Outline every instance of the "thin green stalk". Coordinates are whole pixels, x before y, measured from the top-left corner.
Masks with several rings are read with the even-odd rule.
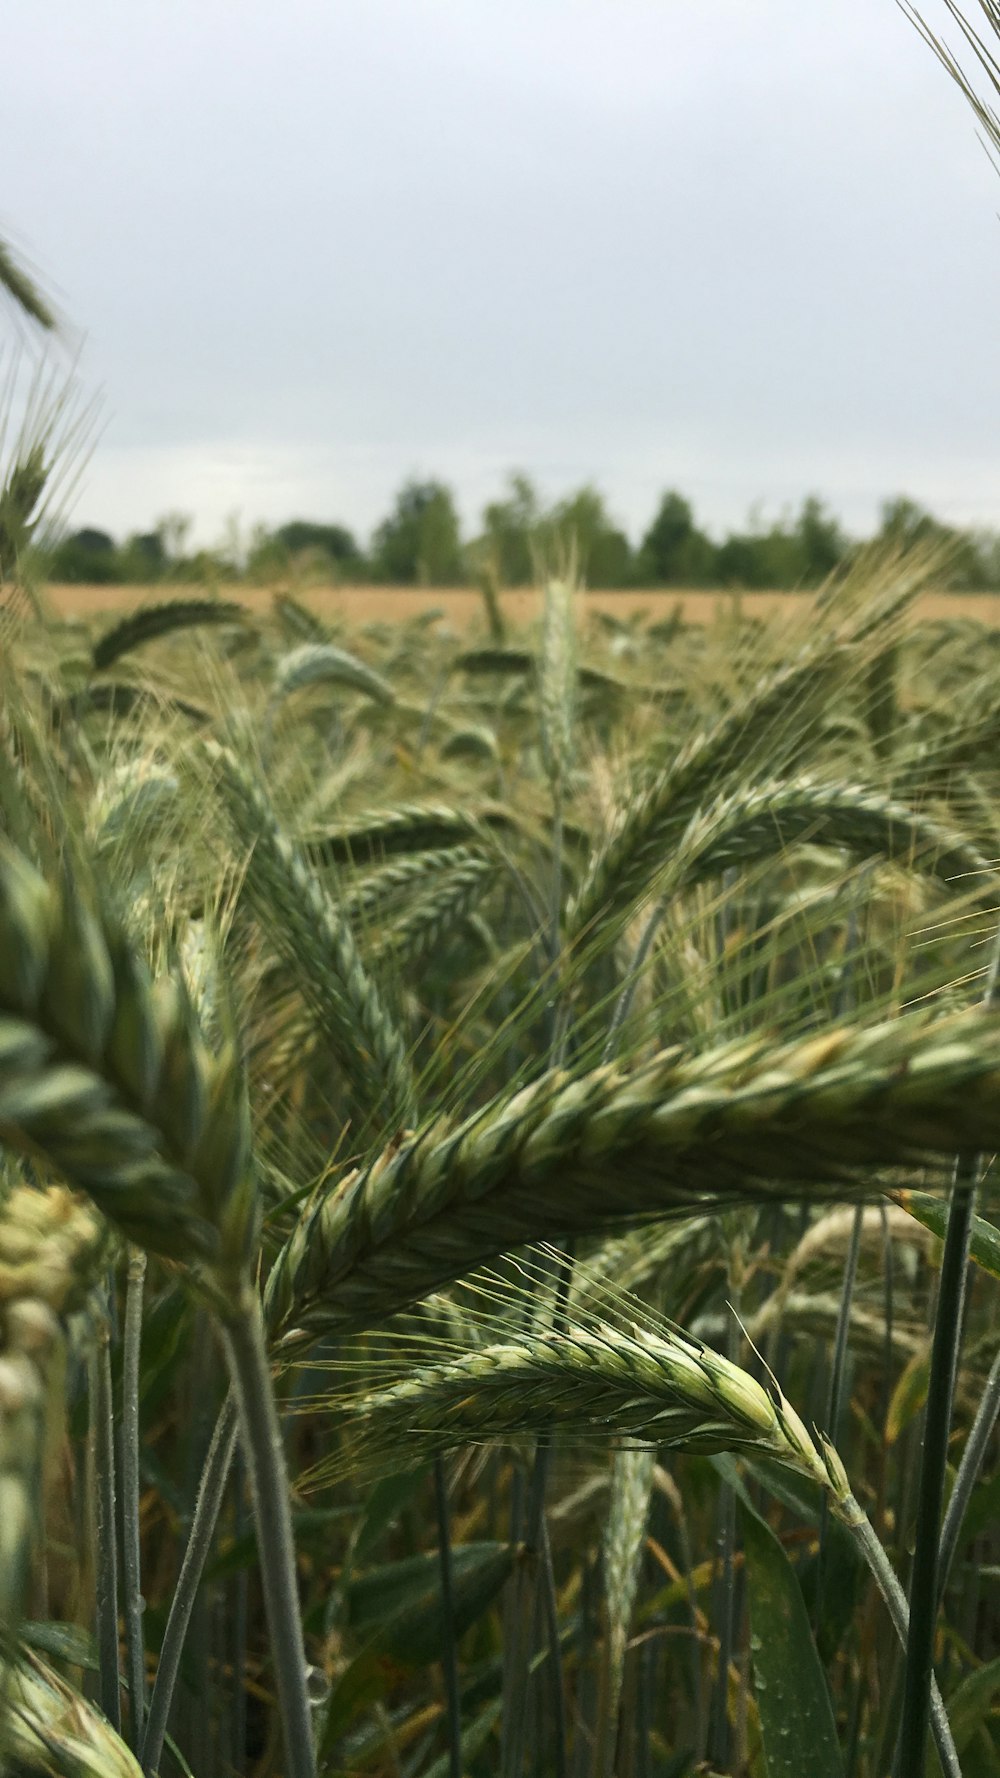
[[[444,1636],[443,1662],[447,1705],[449,1769],[450,1778],[462,1778],[462,1751],[461,1710],[455,1629],[453,1569],[448,1496],[443,1458],[437,1457],[434,1464],[435,1495],[440,1559]]]
[[[118,1589],[116,1527],[116,1484],[114,1438],[114,1414],[110,1351],[110,1329],[106,1319],[102,1319],[91,1361],[91,1405],[96,1477],[96,1605],[100,1703],[105,1716],[116,1732],[121,1730],[118,1626]]]
[[[879,1540],[861,1508],[850,1498],[840,1503],[841,1515],[857,1546],[879,1590],[901,1643],[905,1648],[909,1635],[909,1616],[906,1596]],[[961,1768],[940,1690],[932,1673],[928,1688],[928,1707],[929,1723],[945,1778],[962,1778]]]
[[[241,1436],[250,1478],[262,1580],[285,1748],[285,1778],[317,1778],[307,1683],[307,1670],[297,1585],[289,1493],[280,1426],[271,1382],[259,1298],[248,1289],[246,1304],[223,1326],[223,1336],[239,1410]]]
[[[859,1257],[865,1207],[859,1204],[854,1211],[851,1234],[846,1260],[837,1322],[825,1424],[833,1443],[838,1443],[852,1305]],[[829,1509],[829,1504],[825,1496],[821,1504],[813,1625],[818,1631],[822,1618]]]
[[[561,1639],[558,1618],[558,1607],[550,1539],[547,1521],[543,1513],[541,1524],[541,1578],[542,1600],[552,1673],[552,1712],[553,1778],[567,1778],[568,1766],[565,1701],[563,1680]]]
[[[658,929],[666,910],[666,902],[659,901],[647,921],[642,933],[624,984],[616,1002],[601,1058],[602,1066],[614,1060],[618,1050],[621,1030],[630,1012],[642,973]]]
[[[735,1591],[734,1562],[736,1534],[736,1500],[734,1488],[724,1482],[720,1485],[718,1547],[721,1563],[716,1585],[713,1614],[719,1625],[719,1647],[717,1677],[708,1732],[708,1757],[721,1770],[728,1765],[729,1758],[728,1677],[734,1642]]]
[[[944,1519],[938,1553],[938,1582],[939,1598],[943,1595],[957,1550],[965,1513],[1000,1412],[1000,1351],[991,1367],[963,1453]]]
[[[970,1234],[978,1176],[977,1158],[963,1155],[957,1163],[941,1268],[929,1376],[910,1592],[902,1716],[894,1770],[900,1778],[922,1778],[926,1768],[926,1746],[931,1678],[933,1673],[933,1644],[938,1602],[938,1550],[952,1407],[959,1352]]]
[[[181,1569],[174,1589],[146,1723],[140,1760],[148,1778],[158,1771],[166,1729],[186,1636],[197,1591],[212,1542],[236,1443],[238,1421],[235,1397],[230,1391],[216,1424],[203,1471]]]
[[[973,1154],[962,1154],[957,1161],[941,1266],[926,1405],[924,1442],[919,1485],[902,1714],[895,1769],[900,1778],[924,1778],[930,1685],[933,1674],[933,1643],[939,1597],[939,1543],[948,1445],[963,1318],[970,1237],[980,1170],[979,1158]],[[983,1003],[990,1007],[996,999],[1000,951],[1000,940],[995,946]]]
[[[232,1711],[232,1742],[237,1771],[242,1769],[246,1753],[247,1722],[246,1663],[249,1619],[249,1578],[245,1565],[235,1578],[234,1587],[235,1598],[232,1610],[233,1672]],[[237,1452],[234,1482],[234,1491],[236,1503],[234,1531],[237,1542],[246,1530],[245,1463],[241,1452]]]
[[[127,1670],[130,1705],[130,1747],[137,1753],[142,1743],[146,1696],[139,1513],[140,1495],[140,1439],[139,1388],[143,1294],[147,1262],[144,1250],[132,1247],[129,1256],[124,1327],[122,1441],[122,1496],[124,1607]]]

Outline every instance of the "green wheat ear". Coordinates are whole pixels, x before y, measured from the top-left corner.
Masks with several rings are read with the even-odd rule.
[[[255,1197],[250,1166],[250,1128],[243,1068],[232,1046],[213,1056],[205,1045],[184,985],[172,976],[152,982],[140,958],[106,911],[91,906],[68,874],[57,890],[7,844],[0,844],[0,1134],[4,1142],[44,1157],[68,1182],[87,1192],[132,1242],[151,1251],[191,1263],[208,1262],[216,1284],[225,1292],[245,1273],[255,1230]]]

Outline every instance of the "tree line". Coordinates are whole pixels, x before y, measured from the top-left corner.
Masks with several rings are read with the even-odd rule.
[[[698,522],[690,501],[675,489],[665,491],[645,535],[636,543],[616,524],[599,489],[589,485],[548,506],[525,474],[511,474],[504,496],[484,507],[477,536],[463,537],[452,490],[439,480],[410,480],[398,491],[392,508],[364,546],[344,524],[295,519],[272,529],[257,525],[246,537],[234,520],[215,549],[189,550],[190,519],[174,513],[150,531],[119,540],[92,526],[50,539],[36,549],[39,571],[55,582],[102,584],[215,579],[267,582],[296,571],[337,581],[446,586],[481,582],[510,587],[532,584],[543,570],[573,561],[588,584],[608,589],[653,586],[795,589],[817,586],[864,541],[850,536],[821,499],[809,495],[796,513],[769,523],[751,522],[717,540]],[[913,500],[900,496],[884,502],[875,539],[891,545],[938,544],[946,548],[950,583],[959,590],[1000,588],[1000,535],[948,527]]]

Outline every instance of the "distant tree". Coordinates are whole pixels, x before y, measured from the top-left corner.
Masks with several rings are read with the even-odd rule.
[[[543,517],[538,495],[531,481],[522,473],[513,471],[508,480],[509,492],[507,498],[487,505],[482,513],[484,532],[480,545],[500,584],[510,586],[530,585],[536,577],[536,563]]]
[[[361,552],[351,531],[339,524],[328,524],[296,519],[281,525],[273,534],[276,541],[293,556],[306,551],[320,551],[338,565],[354,564],[362,560]]]
[[[109,534],[95,528],[85,527],[58,542],[51,551],[47,565],[49,576],[54,581],[75,584],[114,584],[124,580],[123,567],[115,541]]]
[[[741,587],[753,590],[792,589],[803,584],[805,578],[804,561],[800,539],[794,530],[780,524],[774,524],[767,529],[756,529],[728,535],[716,552],[715,567],[720,585]]]
[[[906,496],[896,496],[883,503],[876,540],[902,548],[911,548],[919,545],[940,546],[944,562],[943,572],[949,584],[956,588],[980,589],[990,584],[990,567],[988,551],[983,551],[974,535],[945,525],[918,503]]]
[[[573,551],[580,576],[592,587],[614,588],[626,586],[633,581],[633,557],[629,540],[608,515],[604,498],[592,485],[587,485],[556,505],[548,516],[543,529],[553,566],[560,567],[559,558]]]
[[[691,585],[710,584],[715,577],[715,545],[695,524],[691,504],[676,490],[668,490],[662,497],[656,515],[641,543],[638,560],[638,575],[644,582],[654,585]]]
[[[318,573],[334,577],[352,576],[358,579],[364,575],[367,565],[352,532],[342,525],[295,519],[285,523],[272,532],[259,525],[252,534],[247,555],[247,572],[252,578],[266,579],[285,572],[291,567],[314,567]]]
[[[822,501],[811,494],[803,503],[796,525],[796,532],[801,551],[803,578],[811,584],[818,584],[827,578],[839,565],[847,552],[848,542],[836,518],[827,511]]]
[[[460,581],[463,575],[463,560],[459,524],[451,491],[443,484],[433,480],[424,482],[410,481],[398,493],[393,511],[376,530],[372,547],[373,569],[376,574],[398,584],[443,585]]]
[[[121,553],[121,567],[124,579],[140,583],[155,581],[163,577],[168,567],[168,560],[161,531],[157,530],[151,532],[134,534],[127,540]]]

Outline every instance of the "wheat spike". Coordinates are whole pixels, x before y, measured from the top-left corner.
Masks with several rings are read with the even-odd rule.
[[[41,1154],[72,1184],[86,1191],[136,1245],[189,1261],[210,1260],[218,1276],[241,1276],[252,1243],[255,1215],[245,1083],[239,1060],[232,1047],[213,1057],[203,1043],[188,997],[178,979],[165,977],[152,984],[139,958],[110,918],[89,908],[68,875],[58,891],[8,846],[0,849],[0,1131],[5,1141]]]
[[[441,871],[433,885],[404,915],[392,923],[379,945],[379,956],[393,959],[397,963],[410,962],[434,951],[451,937],[464,917],[492,885],[496,875],[495,862],[474,853],[455,855],[453,868]]]
[[[572,579],[550,578],[546,583],[544,596],[541,651],[539,663],[539,705],[542,754],[546,772],[555,797],[561,799],[572,759],[574,710],[576,687],[575,634],[574,610],[576,589]]]
[[[13,1187],[0,1206],[0,1631],[10,1632],[16,1625],[20,1612],[32,1541],[43,1491],[43,1465],[48,1429],[61,1408],[59,1383],[65,1354],[62,1316],[82,1303],[98,1272],[107,1248],[105,1228],[93,1209],[63,1188],[40,1190],[21,1185]]]
[[[4,1769],[33,1778],[142,1778],[142,1770],[137,1760],[98,1710],[67,1684],[56,1671],[27,1648],[6,1665],[3,1675],[7,1707],[3,1733],[3,1753],[12,1763]]]
[[[451,1128],[438,1121],[322,1196],[298,1226],[276,1261],[267,1290],[272,1327],[311,1333],[374,1323],[497,1255],[566,1230],[581,1233],[642,1217],[679,1215],[764,1194],[788,1197],[830,1189],[872,1193],[872,1168],[884,1163],[897,1166],[966,1148],[989,1150],[1000,1141],[1000,1023],[978,1009],[941,1020],[915,1014],[866,1029],[847,1027],[781,1047],[761,1036],[690,1059],[668,1050],[631,1073],[608,1066],[576,1078],[557,1070]]]
[[[901,861],[952,886],[970,878],[980,894],[995,900],[998,880],[989,862],[966,838],[897,801],[863,786],[803,778],[761,784],[721,797],[707,812],[696,816],[649,886],[661,894],[680,892],[728,868],[775,855],[791,845],[806,842],[840,848],[862,858],[879,855]]]
[[[360,1110],[367,1115],[380,1106],[386,1117],[405,1125],[415,1094],[403,1039],[361,959],[351,929],[279,825],[268,800],[230,750],[209,741],[206,748],[234,834],[248,854],[244,887],[268,938],[285,961],[321,1023],[324,1034],[354,1090]]]
[[[764,735],[771,741],[770,762],[774,766],[776,752],[785,759],[801,735],[815,723],[818,709],[844,665],[846,649],[830,647],[818,655],[813,646],[794,661],[773,671],[750,697],[693,740],[664,772],[626,807],[615,831],[598,851],[567,914],[567,935],[580,936],[598,920],[620,915],[645,896],[671,844],[675,844],[703,803],[718,793],[719,786],[736,766],[742,766]]]

